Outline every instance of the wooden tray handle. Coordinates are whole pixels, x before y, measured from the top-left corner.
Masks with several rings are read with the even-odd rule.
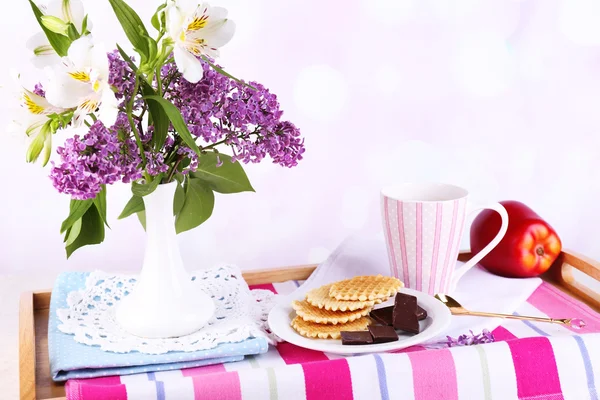
[[[576,278],[573,272],[574,268],[593,279],[600,285],[600,262],[594,260],[588,257],[570,250],[565,249],[561,253],[557,260],[548,272],[547,279],[552,281],[562,290],[566,292],[571,296],[576,297],[583,301],[596,311],[600,313],[600,293]]]

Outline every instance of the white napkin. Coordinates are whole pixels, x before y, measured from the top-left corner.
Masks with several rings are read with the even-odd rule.
[[[383,239],[356,233],[342,242],[326,261],[319,265],[306,282],[290,295],[294,297],[307,292],[311,289],[325,284],[359,275],[390,274],[389,261],[385,244]],[[470,310],[511,314],[523,303],[524,303],[542,282],[540,278],[515,279],[502,277],[491,274],[478,265],[470,270],[460,279],[457,288],[451,295],[466,308]],[[435,338],[431,342],[445,340],[446,336],[457,337],[471,330],[476,334],[480,333],[483,329],[493,330],[501,324],[502,319],[498,318],[473,317],[465,316],[453,316],[451,324],[445,333]],[[457,267],[464,263],[458,262]]]

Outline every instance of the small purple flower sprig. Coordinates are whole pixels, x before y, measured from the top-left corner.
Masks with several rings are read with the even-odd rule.
[[[446,345],[449,347],[466,346],[490,343],[494,342],[495,340],[493,333],[486,329],[485,329],[479,334],[475,335],[471,329],[468,334],[464,334],[455,339],[447,335],[447,340]]]

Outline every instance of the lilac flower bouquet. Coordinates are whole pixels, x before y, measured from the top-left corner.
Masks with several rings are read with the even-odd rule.
[[[92,25],[84,11],[81,0],[52,0],[45,6],[29,2],[42,31],[28,41],[36,66],[44,69],[46,79],[31,90],[23,88],[21,92],[22,114],[15,122],[31,141],[26,156],[28,162],[40,160],[43,165],[50,163],[50,177],[55,189],[71,197],[70,213],[62,225],[68,258],[78,247],[103,242],[106,219],[106,186],[119,182],[131,184],[133,195],[121,214],[120,219],[135,214],[144,219],[144,196],[153,192],[158,185],[177,181],[174,201],[175,225],[178,233],[194,228],[210,217],[214,204],[214,193],[233,193],[254,191],[240,163],[257,163],[268,157],[281,166],[294,167],[303,158],[304,142],[296,125],[282,119],[282,112],[276,96],[258,82],[245,82],[230,75],[215,63],[220,48],[232,39],[235,28],[225,9],[198,3],[194,0],[168,0],[159,6],[151,21],[156,33],[153,37],[133,9],[123,0],[108,0],[137,55],[130,56],[120,47],[110,53],[92,34]]]

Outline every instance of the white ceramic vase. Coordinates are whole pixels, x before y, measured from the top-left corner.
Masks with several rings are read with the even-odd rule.
[[[155,191],[143,198],[146,212],[146,230],[147,240],[143,266],[138,280],[132,292],[122,300],[116,311],[116,321],[128,332],[137,336],[149,338],[163,338],[183,336],[195,332],[204,326],[213,315],[215,308],[213,301],[209,296],[193,287],[190,277],[184,267],[177,242],[173,213],[173,201],[177,183],[160,184]]]

